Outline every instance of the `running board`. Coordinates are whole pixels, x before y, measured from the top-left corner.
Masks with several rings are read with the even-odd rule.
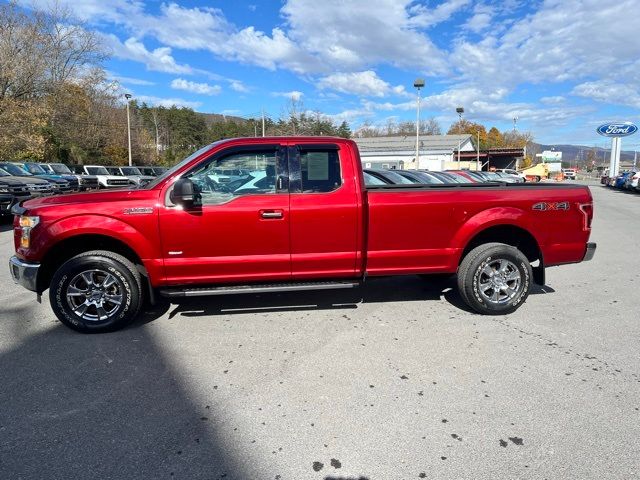
[[[171,298],[203,296],[219,295],[248,294],[278,292],[308,291],[315,290],[350,289],[360,286],[360,282],[346,281],[342,282],[310,282],[252,285],[243,285],[208,287],[190,288],[181,288],[161,289],[159,293],[164,297]]]

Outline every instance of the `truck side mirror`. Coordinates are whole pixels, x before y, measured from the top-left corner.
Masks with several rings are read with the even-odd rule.
[[[189,178],[181,178],[175,182],[169,198],[174,204],[183,206],[184,207],[192,207],[201,205],[201,197],[195,184]]]

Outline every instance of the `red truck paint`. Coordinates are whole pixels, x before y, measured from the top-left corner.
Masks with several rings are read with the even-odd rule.
[[[145,269],[152,287],[347,278],[360,279],[366,276],[456,272],[465,250],[474,237],[491,227],[512,226],[528,232],[535,240],[540,250],[544,267],[582,261],[586,254],[592,211],[592,197],[587,187],[571,185],[529,185],[489,186],[478,184],[413,188],[365,188],[357,144],[350,140],[320,137],[276,137],[227,140],[213,144],[190,161],[181,164],[165,178],[149,188],[80,193],[29,200],[23,204],[23,214],[41,217],[33,231],[30,249],[20,248],[21,230],[16,216],[15,231],[16,256],[22,261],[44,263],[52,261],[49,254],[62,242],[85,235],[101,236],[128,245]],[[284,193],[239,196],[222,205],[205,205],[196,213],[171,205],[165,200],[177,179],[212,154],[238,146],[267,144],[287,147],[309,144],[338,146],[343,186],[329,193]],[[541,202],[551,204],[569,202],[568,210],[535,210],[533,206]],[[265,219],[260,214],[265,211],[279,212],[281,218]],[[40,292],[48,287],[47,282],[38,284]]]

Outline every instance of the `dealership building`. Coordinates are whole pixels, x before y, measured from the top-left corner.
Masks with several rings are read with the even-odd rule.
[[[460,135],[421,135],[419,141],[419,155],[417,165],[415,161],[416,155],[416,136],[394,136],[359,138],[354,139],[358,146],[363,166],[369,168],[423,169],[437,171],[453,168],[457,168],[456,152],[475,152],[475,147],[471,135],[467,134]],[[470,168],[468,161],[460,168]],[[471,168],[475,169],[475,158]]]
[[[359,138],[354,139],[358,146],[362,163],[364,168],[419,169],[438,171],[453,169],[475,169],[487,170],[495,168],[516,168],[519,160],[523,157],[523,149],[493,149],[476,151],[475,140],[471,134],[461,134],[459,135],[423,135],[419,137],[419,149],[418,162],[416,162],[416,137],[407,135]]]

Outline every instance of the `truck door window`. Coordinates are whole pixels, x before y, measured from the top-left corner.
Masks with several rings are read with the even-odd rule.
[[[302,188],[302,193],[309,193],[330,192],[336,190],[342,184],[338,152],[335,148],[330,150],[312,150],[308,151],[302,150],[300,154],[301,180]]]
[[[272,148],[267,150],[243,151],[216,158],[199,166],[193,171],[183,177],[190,178],[200,191],[203,205],[215,205],[225,203],[240,195],[273,194],[279,193],[277,186],[277,174],[278,152]]]

